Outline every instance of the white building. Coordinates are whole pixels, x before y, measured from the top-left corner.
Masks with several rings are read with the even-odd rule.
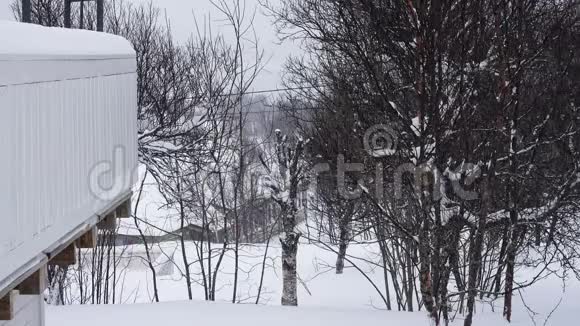
[[[95,245],[96,226],[106,227],[115,222],[115,217],[128,216],[131,191],[137,167],[137,135],[136,70],[135,53],[129,42],[122,38],[102,33],[52,28],[11,22],[0,22],[0,213],[0,326],[13,325],[44,325],[43,295],[46,264],[74,264],[74,246],[89,247]]]

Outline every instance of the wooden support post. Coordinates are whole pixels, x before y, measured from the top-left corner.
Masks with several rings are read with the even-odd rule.
[[[107,215],[104,219],[97,224],[98,229],[103,230],[116,230],[116,219],[115,212],[112,212]]]
[[[17,286],[18,291],[22,295],[41,295],[46,290],[47,286],[47,270],[46,266],[44,266],[38,270]]]
[[[131,216],[131,200],[129,199],[119,205],[115,211],[117,219],[118,218],[130,218]]]
[[[59,253],[53,258],[49,261],[49,265],[54,265],[62,267],[66,267],[68,266],[75,265],[77,261],[76,251],[76,247],[74,243],[67,247]]]
[[[88,249],[92,249],[96,248],[97,244],[98,234],[97,229],[98,228],[94,227],[80,237],[76,242],[76,246],[79,248]]]
[[[18,292],[17,290],[13,290],[8,293],[5,297],[0,299],[0,321],[8,321],[13,319],[14,317],[14,306],[17,295],[18,297]]]

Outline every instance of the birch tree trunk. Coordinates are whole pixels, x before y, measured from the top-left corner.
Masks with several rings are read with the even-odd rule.
[[[272,189],[272,199],[281,207],[281,217],[284,234],[280,239],[282,250],[283,288],[281,303],[286,306],[298,306],[297,285],[297,256],[300,233],[296,230],[298,186],[303,177],[303,169],[299,164],[303,157],[304,147],[304,141],[300,138],[293,149],[287,144],[287,137],[282,135],[280,131],[276,130],[277,143],[276,148],[276,152],[278,167],[282,181],[279,185],[271,183],[267,185]],[[266,164],[263,165],[270,171]]]
[[[282,247],[282,258],[283,280],[283,288],[281,304],[285,306],[298,306],[297,283],[297,259],[298,245],[300,234],[297,233],[293,230],[285,230],[285,234],[283,239],[280,239]]]

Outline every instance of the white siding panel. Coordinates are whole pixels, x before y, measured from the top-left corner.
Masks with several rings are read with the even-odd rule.
[[[86,59],[57,60],[52,53],[50,57],[36,61],[27,68],[25,60],[0,60],[0,75],[5,83],[0,85],[0,213],[0,291],[14,273],[69,233],[108,207],[118,196],[129,192],[135,179],[137,161],[136,78],[134,57],[120,61],[116,58]],[[51,73],[56,67],[65,72],[75,71],[73,75]],[[100,188],[93,182],[92,175],[100,175]],[[44,72],[37,75],[30,67]],[[3,49],[0,44],[0,58]]]
[[[0,321],[0,326],[44,326],[45,314],[44,300],[42,295],[29,295],[25,296],[19,295],[16,299],[14,307],[15,318],[10,321]]]

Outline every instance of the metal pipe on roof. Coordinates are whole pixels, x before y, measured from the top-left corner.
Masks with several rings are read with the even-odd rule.
[[[94,1],[96,2],[97,27],[97,31],[104,31],[104,0],[65,0],[64,27],[67,28],[71,28],[72,25],[71,20],[71,10],[72,2]],[[31,1],[29,0],[22,0],[25,1]],[[81,26],[82,29],[85,26]]]
[[[31,0],[22,0],[22,21],[26,23],[31,23]]]
[[[104,29],[104,0],[96,0],[97,2],[97,31],[98,31],[102,32]]]

